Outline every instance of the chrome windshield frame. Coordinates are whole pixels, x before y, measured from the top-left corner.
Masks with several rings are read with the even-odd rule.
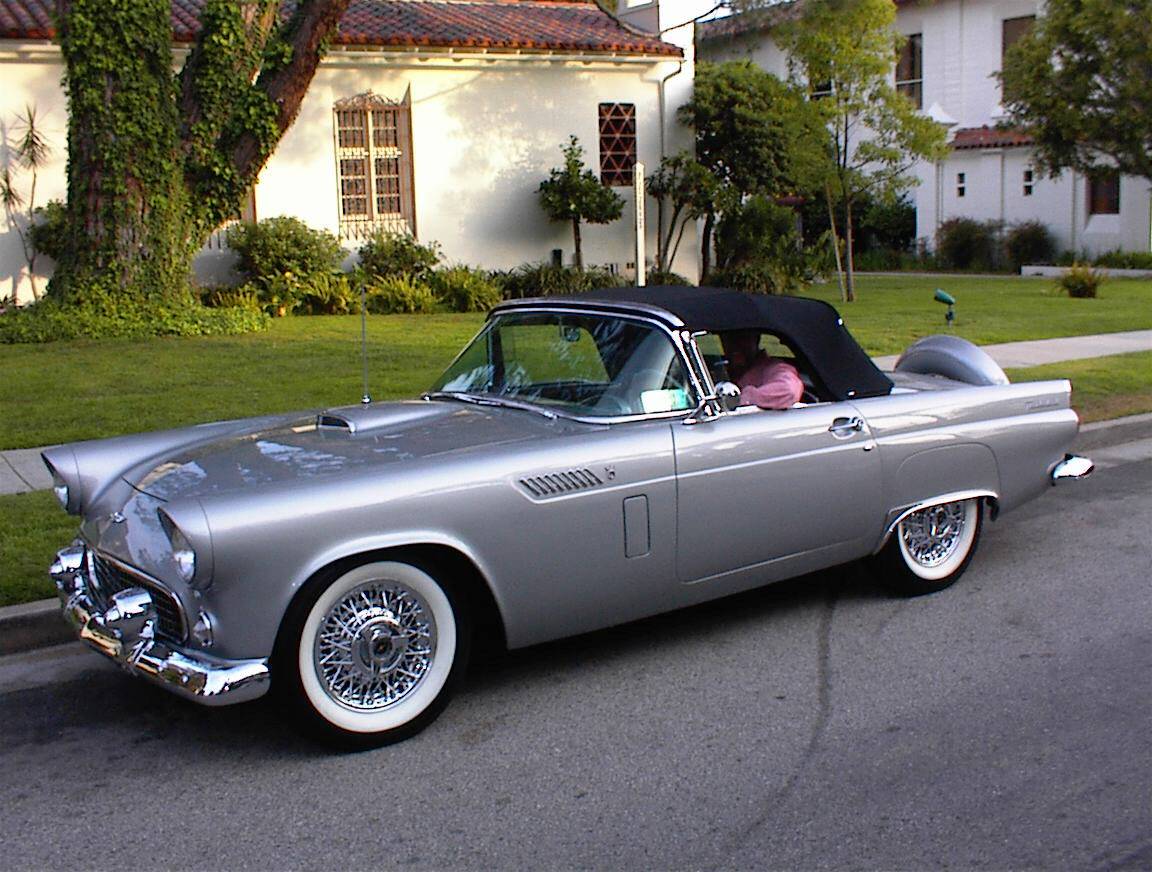
[[[682,327],[676,328],[655,315],[615,307],[587,306],[566,304],[554,305],[532,300],[521,304],[514,301],[503,303],[490,312],[485,324],[464,346],[445,369],[450,369],[491,325],[497,319],[504,315],[529,314],[579,315],[613,318],[641,323],[657,330],[668,338],[688,376],[691,386],[690,408],[666,412],[613,416],[592,416],[578,415],[550,407],[537,405],[525,400],[517,400],[519,404],[531,405],[565,420],[596,425],[607,425],[648,421],[687,419],[698,416],[703,408],[710,408],[715,400],[714,392],[706,388],[701,373],[708,377],[691,333]],[[427,401],[435,401],[435,391],[427,391],[420,396]]]

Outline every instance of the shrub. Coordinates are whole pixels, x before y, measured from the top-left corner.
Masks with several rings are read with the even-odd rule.
[[[662,271],[655,270],[648,273],[646,277],[647,284],[653,286],[661,286],[665,285],[674,286],[694,286],[696,283],[681,275],[672,271]]]
[[[904,196],[893,202],[881,200],[869,202],[861,212],[856,227],[856,241],[862,251],[905,252],[910,250],[916,235],[916,207]]]
[[[267,327],[267,315],[247,308],[206,308],[191,298],[180,301],[117,299],[97,293],[84,303],[64,305],[53,299],[44,299],[34,304],[0,314],[0,343],[38,343],[81,338],[137,339],[158,336],[188,336],[234,334],[258,331]]]
[[[209,308],[239,308],[259,312],[263,310],[256,291],[250,286],[213,285],[200,288],[197,292],[201,304]]]
[[[31,229],[31,239],[36,251],[58,261],[64,250],[64,236],[66,225],[66,206],[61,200],[53,200],[34,210],[34,222]]]
[[[1055,252],[1055,242],[1047,226],[1039,221],[1028,221],[1016,225],[1010,228],[1005,236],[1003,246],[1006,261],[1013,271],[1018,271],[1024,264],[1044,264],[1052,262]]]
[[[996,222],[982,222],[967,218],[960,217],[950,219],[942,223],[937,232],[936,255],[942,266],[953,269],[992,269],[996,262],[996,239],[999,227]]]
[[[396,275],[370,279],[366,287],[366,306],[368,311],[377,314],[412,313],[427,313],[435,311],[437,306],[437,299],[431,288],[407,275]]]
[[[605,288],[626,286],[630,283],[624,278],[607,270],[594,267],[581,271],[572,267],[558,266],[547,263],[529,263],[493,277],[503,288],[505,298],[514,299],[550,295],[565,295]]]
[[[777,205],[766,197],[756,195],[742,205],[728,211],[718,225],[716,234],[717,268],[708,278],[709,283],[731,287],[751,293],[782,294],[794,293],[811,284],[826,267],[828,241],[821,237],[812,248],[806,248],[796,225],[796,214],[790,209]]]
[[[418,281],[427,280],[442,258],[438,243],[422,244],[408,234],[379,231],[367,239],[359,248],[360,268],[367,274],[380,278],[407,275]]]
[[[502,301],[502,288],[488,273],[461,265],[439,270],[432,275],[429,283],[436,297],[451,310],[457,312],[486,312]]]
[[[359,311],[358,294],[354,289],[348,275],[342,272],[330,272],[315,276],[304,286],[303,291],[294,308],[293,312],[314,315],[348,314],[353,311]]]
[[[1057,285],[1059,289],[1067,292],[1071,298],[1096,298],[1099,286],[1105,281],[1106,273],[1102,270],[1095,270],[1089,264],[1075,263],[1065,271],[1057,281]]]
[[[1093,262],[1095,265],[1118,269],[1152,270],[1152,252],[1122,251],[1118,249],[1106,252],[1096,257]]]
[[[314,230],[294,217],[275,217],[255,223],[245,222],[234,225],[227,232],[227,244],[239,257],[237,270],[245,281],[260,284],[271,282],[274,278],[290,275],[298,282],[306,283],[315,276],[326,275],[339,268],[344,254],[336,237],[325,231]]]

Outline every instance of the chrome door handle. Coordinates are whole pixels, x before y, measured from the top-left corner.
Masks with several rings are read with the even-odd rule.
[[[864,422],[860,417],[854,416],[852,417],[842,417],[836,418],[828,429],[828,431],[838,438],[846,438],[850,436],[855,432],[861,432],[864,428]]]

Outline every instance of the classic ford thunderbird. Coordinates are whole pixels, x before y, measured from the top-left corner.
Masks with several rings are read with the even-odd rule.
[[[1052,484],[1088,475],[1092,462],[1065,453],[1079,427],[1066,380],[1011,385],[988,355],[954,336],[929,337],[910,347],[891,374],[879,371],[828,304],[796,297],[756,297],[719,289],[655,286],[504,303],[491,313],[484,328],[421,399],[226,422],[61,446],[43,452],[61,504],[82,519],[78,538],[50,568],[67,616],[85,642],[133,672],[197,702],[219,706],[277,691],[306,725],[345,746],[362,747],[398,740],[423,728],[443,709],[464,671],[474,627],[491,626],[506,646],[521,647],[641,618],[853,560],[868,559],[883,582],[906,596],[938,591],[955,582],[973,557],[983,521],[1035,497]],[[800,403],[778,412],[743,404],[726,370],[721,334],[755,329],[770,354],[792,361],[805,385]]]

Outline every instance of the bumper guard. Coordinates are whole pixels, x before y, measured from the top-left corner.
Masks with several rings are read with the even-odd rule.
[[[155,636],[156,612],[150,593],[138,586],[108,596],[107,608],[101,611],[93,592],[93,574],[90,554],[83,544],[76,544],[59,552],[49,571],[63,605],[63,615],[75,628],[81,641],[113,660],[129,672],[148,679],[170,691],[201,704],[215,706],[244,702],[265,694],[269,687],[268,659],[227,660],[196,651],[185,650]]]

